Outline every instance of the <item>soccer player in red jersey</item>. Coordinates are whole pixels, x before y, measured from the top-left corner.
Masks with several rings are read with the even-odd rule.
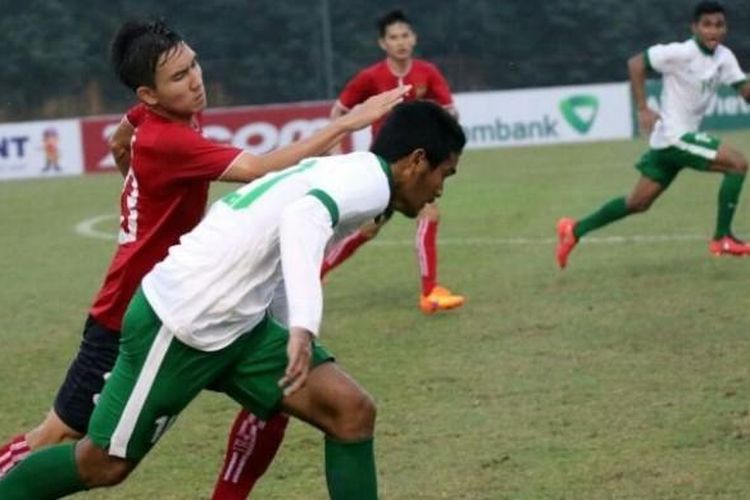
[[[450,89],[445,79],[436,66],[428,62],[412,57],[417,38],[409,20],[402,11],[396,10],[388,13],[378,21],[379,38],[378,43],[386,55],[385,59],[361,71],[347,83],[330,113],[333,119],[344,116],[369,97],[389,89],[411,85],[411,90],[406,96],[406,100],[419,99],[431,100],[441,105],[453,116],[457,117]],[[463,296],[457,295],[437,283],[437,232],[440,214],[436,203],[430,203],[423,209],[417,221],[416,245],[421,277],[421,294],[419,304],[423,312],[430,313],[462,306],[465,300]],[[385,221],[366,225],[334,246],[325,257],[322,272],[323,276],[346,260],[362,245],[376,236]],[[377,134],[383,121],[383,118],[372,125],[373,137]]]
[[[292,165],[304,158],[326,152],[346,134],[363,127],[384,115],[401,100],[402,91],[397,90],[371,98],[361,110],[334,121],[308,138],[263,156],[254,156],[240,149],[210,141],[201,135],[200,114],[207,104],[201,69],[195,53],[179,35],[161,22],[129,22],[122,25],[112,44],[112,63],[121,81],[136,93],[140,103],[129,111],[113,138],[113,151],[119,169],[126,175],[122,192],[118,247],[84,326],[82,343],[50,412],[39,426],[14,438],[0,449],[0,478],[34,449],[83,436],[98,396],[117,356],[124,312],[142,278],[182,236],[196,226],[203,216],[211,180],[248,182],[267,173]],[[235,464],[229,482],[215,492],[215,499],[245,498],[255,479],[260,476],[273,458],[286,425],[286,417],[281,415],[266,424],[242,412],[241,417],[251,420],[252,430],[246,425],[236,430],[240,438],[253,435],[252,446],[245,446],[240,458],[243,464],[254,462],[249,456],[253,449],[266,454],[243,478]],[[237,481],[242,492],[231,488]],[[228,458],[236,457],[236,453],[228,453]]]

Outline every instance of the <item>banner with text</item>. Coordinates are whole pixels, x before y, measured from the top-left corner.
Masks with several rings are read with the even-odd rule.
[[[628,87],[626,83],[573,86],[457,94],[455,98],[462,125],[467,135],[469,149],[588,141],[627,138],[631,136],[632,124]]]
[[[0,124],[0,180],[40,177],[52,177],[82,174],[83,168],[80,128],[78,120],[41,121]]]

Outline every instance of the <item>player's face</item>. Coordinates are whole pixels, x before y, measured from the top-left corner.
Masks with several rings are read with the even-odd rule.
[[[398,196],[394,196],[394,209],[411,218],[416,217],[425,205],[433,202],[442,195],[445,179],[455,174],[459,157],[453,153],[444,161],[435,168],[431,168],[425,154],[425,150],[417,149],[404,160],[408,165],[404,179],[399,188]]]
[[[723,13],[715,13],[711,14],[702,14],[698,21],[692,24],[692,29],[694,34],[704,46],[711,50],[715,50],[718,45],[724,40],[727,32],[727,24]]]
[[[194,51],[186,43],[181,43],[173,50],[163,55],[157,63],[155,78],[155,88],[139,87],[139,97],[141,88],[147,89],[144,99],[146,103],[168,115],[178,119],[188,119],[194,114],[204,109],[207,103],[201,68]]]
[[[399,61],[405,61],[411,58],[417,40],[416,35],[407,23],[397,22],[388,26],[383,37],[379,38],[379,45],[385,51],[388,58]]]

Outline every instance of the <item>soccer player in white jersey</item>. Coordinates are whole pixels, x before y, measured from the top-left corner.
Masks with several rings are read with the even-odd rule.
[[[115,485],[125,479],[190,402],[204,388],[222,391],[264,420],[280,410],[314,425],[325,433],[325,469],[330,498],[337,500],[376,500],[377,484],[373,446],[375,406],[371,396],[333,362],[332,356],[318,342],[323,300],[319,273],[326,246],[335,235],[347,234],[365,222],[398,211],[412,218],[441,195],[445,178],[454,174],[466,140],[460,125],[440,106],[425,100],[397,105],[368,152],[309,159],[289,169],[262,177],[217,201],[201,223],[169,250],[169,256],[145,276],[124,317],[119,356],[89,423],[88,435],[78,443],[54,446],[33,453],[0,481],[0,499],[54,499],[90,488]],[[273,318],[282,318],[288,329]]]
[[[750,245],[736,238],[731,231],[731,224],[747,170],[747,160],[740,152],[710,135],[698,131],[701,120],[715,96],[719,84],[732,85],[746,101],[750,102],[750,83],[731,50],[722,44],[727,32],[725,10],[718,1],[702,1],[695,6],[692,22],[693,37],[684,42],[653,46],[629,59],[628,64],[631,85],[642,130],[650,133],[650,148],[635,165],[642,175],[629,195],[612,199],[583,219],[562,218],[557,223],[558,240],[556,255],[559,268],[565,268],[569,255],[581,237],[594,230],[632,214],[645,212],[658,197],[666,190],[682,168],[687,167],[703,171],[721,172],[724,176],[719,192],[717,224],[713,238],[709,243],[709,251],[716,255],[750,255]],[[647,69],[662,73],[663,85],[660,115],[647,107],[645,87]]]

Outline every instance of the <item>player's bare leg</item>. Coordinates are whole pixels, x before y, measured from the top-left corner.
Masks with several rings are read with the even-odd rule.
[[[62,422],[53,408],[41,424],[27,433],[16,436],[0,448],[0,479],[16,465],[33,451],[45,446],[57,444],[70,440],[80,439],[82,435]]]
[[[726,255],[743,256],[750,255],[750,244],[736,238],[731,231],[731,225],[747,171],[748,165],[747,161],[743,154],[723,143],[718,149],[716,158],[710,166],[710,170],[723,173],[724,177],[718,195],[718,206],[716,230],[712,239],[709,244],[709,251],[716,256]]]
[[[424,206],[417,219],[416,248],[421,280],[420,309],[425,313],[429,314],[438,311],[452,309],[462,306],[465,302],[465,297],[455,294],[448,289],[438,284],[437,279],[437,232],[440,219],[440,212],[437,203],[431,203]]]
[[[303,387],[289,396],[284,397],[282,404],[284,411],[301,419],[320,429],[326,434],[325,453],[326,476],[330,495],[333,500],[356,498],[363,500],[375,500],[377,496],[377,481],[373,448],[373,439],[376,411],[374,400],[358,383],[334,363],[330,362],[315,367],[310,373]]]

